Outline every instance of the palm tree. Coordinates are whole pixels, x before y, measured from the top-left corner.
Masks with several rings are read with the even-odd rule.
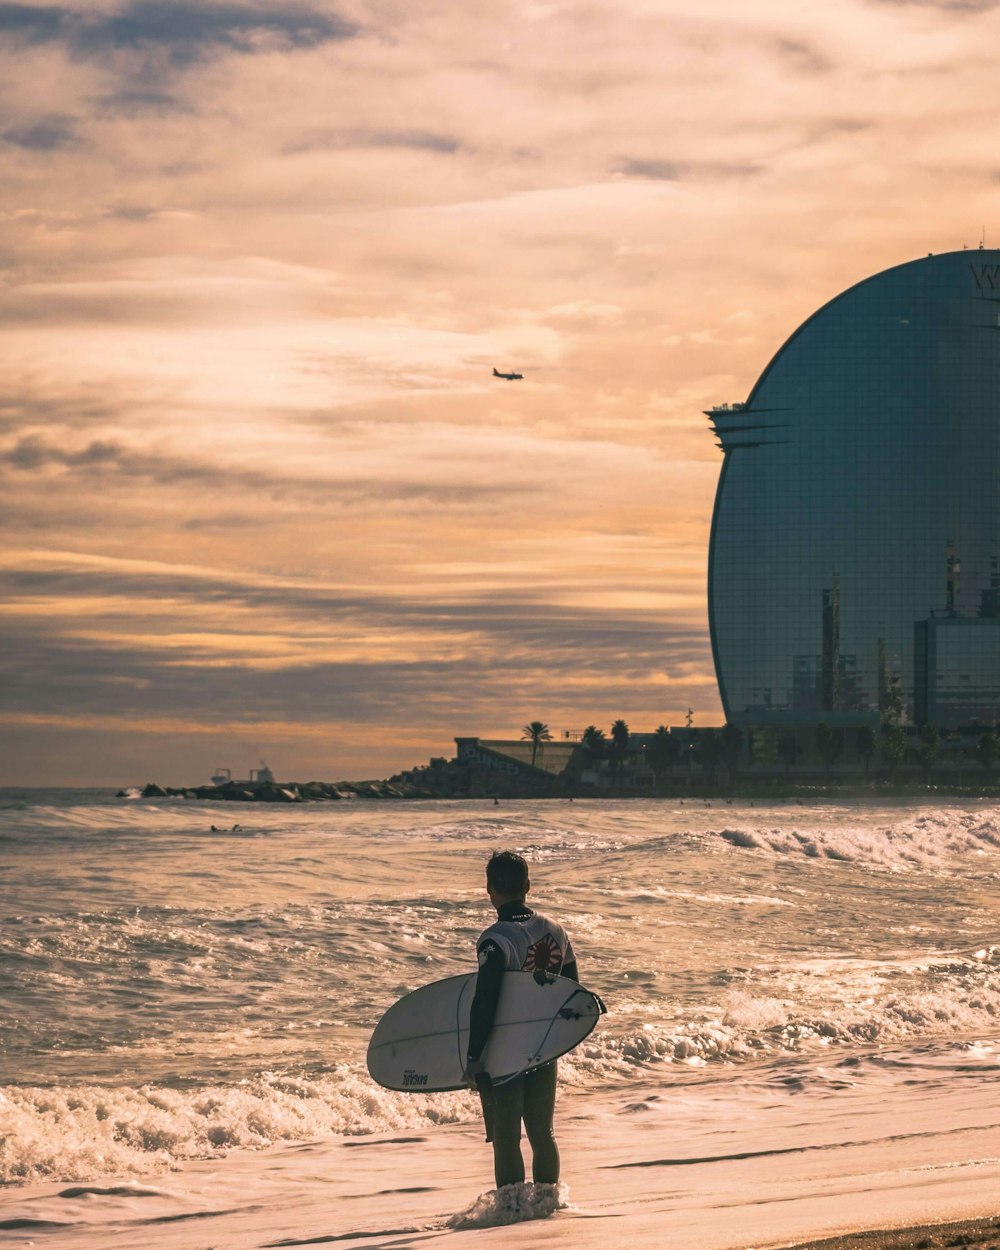
[[[552,741],[552,736],[547,725],[540,721],[535,720],[523,727],[521,736],[523,740],[530,740],[532,745],[531,766],[535,767],[537,755],[541,744],[545,741]]]
[[[621,785],[624,765],[628,749],[630,734],[629,728],[624,719],[617,719],[611,727],[612,746],[619,783]]]
[[[592,766],[598,768],[604,756],[606,747],[606,741],[604,731],[591,723],[583,732],[581,740],[584,749]]]
[[[647,755],[658,786],[661,781],[661,774],[668,771],[677,760],[680,753],[679,743],[665,726],[661,725],[656,730],[649,745]]]
[[[607,746],[603,730],[594,725],[587,725],[580,737],[580,743],[584,750],[587,762],[597,775],[596,779],[600,781],[601,761],[604,757]]]

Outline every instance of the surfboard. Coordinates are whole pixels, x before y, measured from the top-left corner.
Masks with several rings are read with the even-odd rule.
[[[373,1032],[367,1052],[368,1071],[377,1083],[390,1090],[423,1093],[465,1088],[463,1077],[468,1041],[470,1012],[477,976],[476,972],[435,981],[402,997],[384,1013]],[[606,1009],[599,997],[570,979],[543,973],[508,971],[503,976],[494,1026],[481,1060],[495,1085],[566,1054],[589,1035]]]

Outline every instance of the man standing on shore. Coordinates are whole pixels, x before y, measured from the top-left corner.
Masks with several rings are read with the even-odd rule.
[[[493,1087],[480,1061],[493,1026],[503,973],[510,969],[543,972],[578,980],[577,965],[570,941],[561,925],[527,907],[525,900],[530,884],[526,860],[511,850],[493,854],[486,868],[487,890],[498,919],[481,934],[476,945],[479,969],[471,1013],[466,1080],[482,1094],[487,1125],[487,1139],[493,1141],[496,1187],[524,1182],[525,1172],[520,1145],[522,1120],[532,1151],[532,1176],[535,1183],[557,1184],[560,1172],[560,1157],[553,1130],[557,1072],[557,1060]]]

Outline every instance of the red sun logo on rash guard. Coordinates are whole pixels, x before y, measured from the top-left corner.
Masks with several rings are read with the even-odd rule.
[[[562,965],[563,955],[557,944],[550,935],[546,935],[528,948],[523,968],[527,971],[532,972],[539,971],[543,972],[556,973]]]

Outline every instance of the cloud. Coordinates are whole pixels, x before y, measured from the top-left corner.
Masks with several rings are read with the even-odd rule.
[[[109,442],[95,441],[78,451],[71,452],[51,446],[38,436],[28,436],[0,455],[0,462],[8,464],[15,469],[29,472],[53,464],[58,464],[67,467],[91,467],[110,464],[122,465],[126,454],[121,447]]]
[[[578,687],[574,702],[586,701],[598,708],[680,706],[702,685],[709,656],[703,631],[673,634],[651,624],[607,637],[607,619],[580,612],[567,617],[558,628],[546,621],[544,653],[538,650],[542,622],[522,631],[509,619],[495,632],[488,622],[459,645],[442,645],[429,627],[427,644],[420,648],[421,625],[405,617],[415,645],[409,657],[263,663],[227,653],[222,638],[217,649],[193,636],[204,606],[189,621],[193,638],[149,636],[142,647],[111,639],[107,644],[39,630],[30,635],[9,634],[1,665],[0,719],[56,714],[69,720],[99,715],[139,721],[151,716],[176,719],[179,727],[189,723],[216,724],[234,719],[329,724],[346,707],[355,725],[433,728],[445,742],[469,724],[503,723],[514,708],[562,707],[568,680]],[[266,637],[250,637],[245,650],[266,647]],[[674,673],[672,681],[662,678],[665,665]]]
[[[919,7],[936,9],[948,12],[965,13],[981,13],[996,10],[1000,5],[1000,0],[868,0],[869,3],[894,7]]]
[[[11,35],[18,36],[30,42],[45,42],[59,38],[64,23],[71,15],[71,11],[42,5],[11,3],[1,3],[0,8],[0,35]]]
[[[60,481],[76,477],[95,489],[112,478],[123,479],[140,487],[147,484],[217,492],[245,491],[272,501],[309,501],[329,509],[340,509],[360,504],[415,509],[432,505],[446,509],[481,506],[487,498],[511,500],[530,493],[531,486],[512,480],[489,483],[433,480],[395,480],[386,477],[293,473],[280,469],[239,468],[230,463],[215,464],[168,454],[156,454],[131,448],[119,442],[99,438],[74,449],[55,444],[39,434],[25,436],[0,453],[0,463],[13,475],[43,475],[56,471]]]
[[[535,716],[567,729],[624,715],[638,730],[681,715],[690,702],[705,720],[719,719],[706,626],[705,561],[720,458],[702,413],[712,402],[745,398],[767,360],[809,314],[852,282],[906,258],[978,241],[995,208],[996,9],[988,3],[845,3],[792,9],[769,0],[588,0],[587,5],[324,0],[42,1],[0,4],[0,87],[5,175],[0,192],[0,510],[7,539],[32,553],[4,566],[0,656],[18,693],[9,707],[30,744],[1,757],[12,783],[40,774],[49,759],[125,759],[146,726],[148,758],[192,768],[244,717],[296,760],[306,744],[359,742],[355,776],[448,750],[453,732],[509,732]],[[524,383],[496,385],[491,364],[524,371]]]
[[[164,49],[175,66],[185,66],[214,51],[252,52],[265,45],[295,49],[308,48],[353,37],[359,28],[353,23],[325,10],[296,4],[186,2],[182,0],[134,0],[110,12],[12,3],[0,3],[0,38],[18,39],[28,44],[60,43],[74,56],[103,59],[118,51]]]
[[[135,88],[124,89],[97,97],[95,102],[98,112],[103,116],[121,116],[129,118],[138,116],[165,116],[177,113],[189,114],[195,112],[192,105],[175,94],[167,91]]]
[[[448,155],[458,152],[463,146],[458,136],[430,131],[410,130],[371,130],[359,128],[346,130],[325,130],[313,132],[288,145],[285,150],[289,154],[324,149],[344,150],[349,149],[406,149]]]
[[[774,46],[779,56],[792,68],[797,72],[812,74],[820,73],[825,74],[830,72],[833,67],[828,57],[810,45],[798,39],[780,38],[775,41]]]
[[[60,115],[53,115],[28,125],[12,127],[2,132],[3,140],[13,146],[31,151],[44,152],[53,152],[77,147],[80,143],[76,120]]]
[[[624,159],[617,170],[625,177],[657,181],[676,182],[690,178],[702,178],[708,180],[735,177],[749,177],[761,172],[761,166],[754,164],[731,164],[716,162],[701,162],[663,161],[643,159]]]
[[[29,370],[15,371],[5,374],[0,392],[0,435],[12,434],[18,439],[31,436],[20,434],[27,427],[42,427],[66,429],[110,424],[122,417],[122,405],[120,397],[112,395],[106,382],[91,385],[68,378],[44,376]],[[9,455],[16,443],[5,449]]]
[[[413,586],[375,594],[300,579],[80,556],[8,557],[0,569],[5,645],[0,655],[0,723],[44,733],[46,719],[65,728],[153,723],[161,736],[236,722],[329,726],[338,709],[349,707],[356,733],[392,724],[421,734],[436,749],[446,748],[455,732],[478,731],[543,705],[574,726],[567,689],[596,709],[647,708],[650,721],[667,719],[663,701],[679,708],[703,698],[709,651],[699,606],[694,606],[689,621],[666,626],[655,611],[623,613],[608,607],[559,606],[538,594],[469,594],[458,587],[450,599],[430,600]],[[588,708],[585,723],[601,716]]]
[[[374,132],[365,137],[370,146],[393,148],[400,147],[450,154],[458,151],[462,145],[455,136],[416,131],[387,131],[385,132]]]
[[[627,177],[632,177],[671,182],[680,180],[686,167],[680,163],[649,160],[632,159],[623,161],[619,171]]]
[[[135,205],[121,205],[105,210],[105,216],[119,220],[138,223],[150,221],[157,215],[157,209]]]

